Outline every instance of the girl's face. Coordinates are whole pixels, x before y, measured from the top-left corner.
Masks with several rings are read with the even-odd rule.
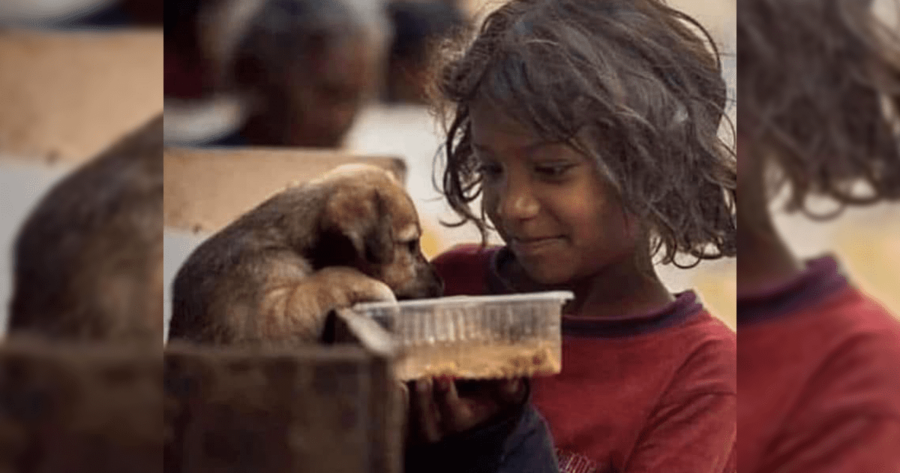
[[[481,164],[483,179],[483,205],[486,213],[529,277],[536,282],[547,285],[568,284],[596,275],[611,265],[632,260],[638,242],[636,221],[624,213],[617,193],[609,182],[603,178],[592,160],[564,144],[547,142],[535,133],[487,104],[476,102],[471,109],[471,133],[473,149]]]

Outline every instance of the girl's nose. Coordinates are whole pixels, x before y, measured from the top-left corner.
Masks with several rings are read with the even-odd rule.
[[[530,184],[525,176],[508,176],[499,197],[499,201],[498,212],[502,218],[514,220],[526,220],[532,218],[538,214],[540,205],[534,194]]]

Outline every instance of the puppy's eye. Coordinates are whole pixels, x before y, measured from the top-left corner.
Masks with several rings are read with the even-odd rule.
[[[412,240],[406,243],[408,248],[411,253],[418,253],[419,249],[419,241],[417,238],[416,240]]]

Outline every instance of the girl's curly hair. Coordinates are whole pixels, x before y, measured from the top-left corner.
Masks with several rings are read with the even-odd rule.
[[[767,183],[773,195],[787,184],[790,188],[786,210],[803,212],[811,217],[826,218],[837,214],[817,215],[807,206],[809,195],[825,195],[838,203],[838,212],[849,205],[862,205],[900,198],[900,153],[897,115],[900,110],[900,43],[897,32],[878,20],[873,12],[871,0],[739,0],[738,12],[739,95],[742,100],[740,135],[752,143],[753,159],[772,158],[779,171],[778,178]]]
[[[690,254],[698,261],[735,255],[736,161],[734,151],[717,133],[725,114],[727,95],[717,48],[709,33],[692,18],[658,0],[512,0],[488,16],[475,39],[441,64],[436,79],[437,111],[444,119],[447,135],[445,144],[446,168],[443,177],[443,192],[461,220],[451,226],[473,221],[486,241],[487,229],[483,209],[480,218],[468,207],[481,193],[481,178],[471,145],[470,110],[475,100],[487,100],[549,141],[564,142],[593,159],[620,194],[628,211],[643,221],[651,236],[649,254],[651,258],[664,249],[661,263],[684,267],[674,259],[679,252]]]

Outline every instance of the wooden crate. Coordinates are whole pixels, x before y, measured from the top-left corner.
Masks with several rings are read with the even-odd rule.
[[[170,345],[165,354],[166,423],[174,434],[166,446],[165,471],[176,473],[225,472],[296,472],[399,473],[401,463],[401,423],[398,394],[394,387],[391,340],[384,332],[365,323],[345,323],[350,319],[335,318],[330,324],[336,335],[334,345],[278,349],[224,348]]]
[[[163,368],[161,350],[157,347],[143,349],[131,347],[62,344],[51,344],[30,340],[11,340],[0,346],[0,472],[73,472],[112,473],[116,472],[155,473],[161,471],[165,431],[163,420],[163,398],[160,386]]]
[[[396,353],[389,335],[371,321],[347,312],[330,318],[331,344],[288,348],[204,347],[181,345],[142,348],[117,345],[54,344],[17,337],[0,346],[0,472],[67,472],[71,471],[155,473],[256,472],[284,473],[304,471],[362,473],[399,473],[401,466],[401,409],[392,369]]]

